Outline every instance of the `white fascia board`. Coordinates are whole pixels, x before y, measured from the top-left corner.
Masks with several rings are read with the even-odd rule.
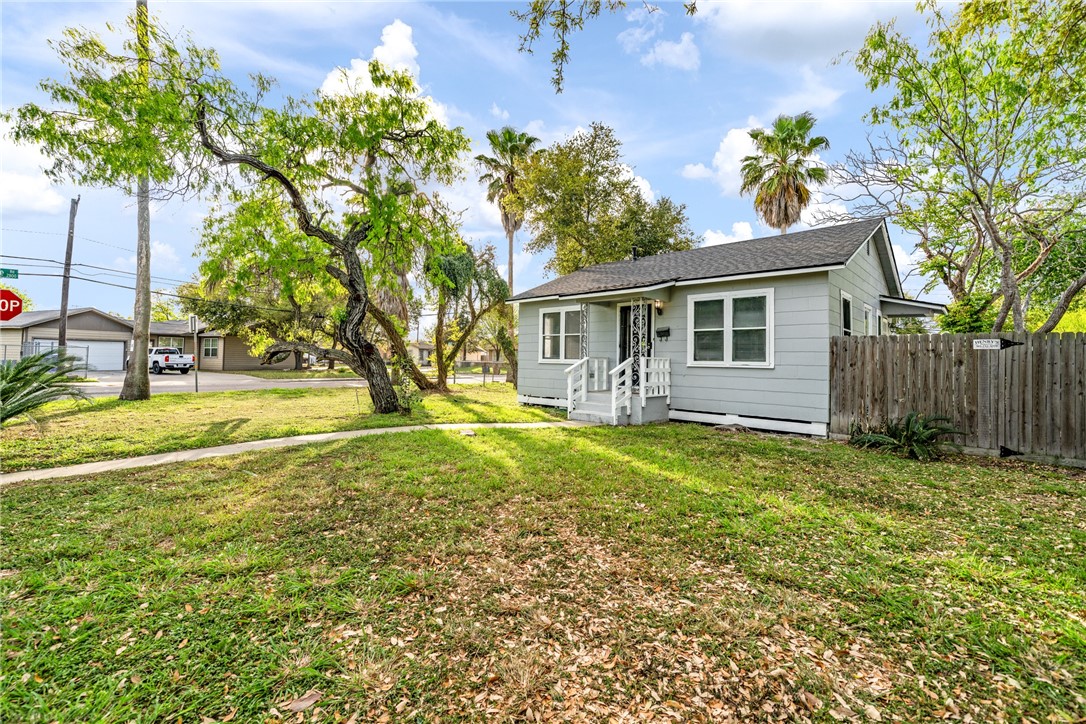
[[[939,303],[920,300],[913,300],[894,297],[886,295],[880,295],[880,301],[914,307],[941,313],[945,313],[946,309],[946,305]]]
[[[800,275],[823,272],[844,268],[845,264],[833,264],[824,266],[754,273],[688,280],[676,282],[674,286],[687,286],[722,282],[751,280],[772,277]]]

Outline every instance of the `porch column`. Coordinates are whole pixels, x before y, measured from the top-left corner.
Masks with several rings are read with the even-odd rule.
[[[580,358],[583,359],[589,357],[589,305],[587,302],[580,305]]]

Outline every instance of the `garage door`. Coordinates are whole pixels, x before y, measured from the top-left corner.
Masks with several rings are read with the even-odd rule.
[[[125,356],[125,343],[118,341],[68,339],[69,353],[81,359],[86,358],[88,369],[105,371],[122,370],[124,366]],[[45,351],[56,347],[56,340],[47,340],[33,339],[37,351]]]

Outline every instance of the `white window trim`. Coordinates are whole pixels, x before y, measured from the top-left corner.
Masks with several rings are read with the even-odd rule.
[[[579,361],[580,357],[569,359],[563,357],[556,359],[545,359],[543,355],[544,347],[544,316],[549,313],[560,312],[559,336],[562,340],[559,349],[562,355],[565,351],[565,313],[572,311],[580,312],[580,305],[571,305],[559,307],[540,308],[538,326],[539,331],[538,344],[538,363],[543,364],[563,364],[567,365]],[[584,335],[584,329],[580,333]]]
[[[218,358],[220,349],[219,338],[207,337],[201,341],[201,357],[206,358]],[[214,350],[215,354],[211,355],[207,354],[208,346],[208,342],[214,342]]]
[[[854,323],[855,319],[854,310],[854,303],[852,295],[841,289],[840,296],[842,302],[839,309],[839,318],[842,336],[855,336],[855,332]],[[844,300],[849,301],[849,322],[846,335],[844,308]]]
[[[687,299],[687,358],[686,363],[688,367],[745,368],[771,369],[775,367],[774,341],[775,337],[774,292],[773,288],[762,288],[729,292],[690,295]],[[732,299],[737,298],[755,297],[763,295],[766,299],[766,348],[767,358],[766,362],[754,362],[732,361],[733,348],[732,337]],[[694,356],[694,306],[697,301],[724,300],[724,361],[695,361]]]
[[[884,326],[883,317],[880,310],[876,310],[876,336],[884,336]]]
[[[867,304],[863,304],[864,316],[864,336],[875,336],[878,334],[877,329],[873,327],[875,320],[872,307]]]

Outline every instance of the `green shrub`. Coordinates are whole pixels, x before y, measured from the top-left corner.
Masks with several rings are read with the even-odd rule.
[[[870,428],[853,425],[848,444],[861,448],[877,448],[886,449],[906,457],[926,461],[937,459],[944,453],[946,448],[960,450],[962,446],[943,438],[962,433],[950,424],[950,418],[938,415],[928,416],[914,412],[910,412],[902,418],[889,420],[884,425]]]
[[[76,381],[68,377],[76,371],[77,358],[54,350],[27,356],[17,361],[5,361],[0,364],[0,423],[21,415],[25,415],[48,402],[68,397],[87,399],[86,395],[75,386]]]

